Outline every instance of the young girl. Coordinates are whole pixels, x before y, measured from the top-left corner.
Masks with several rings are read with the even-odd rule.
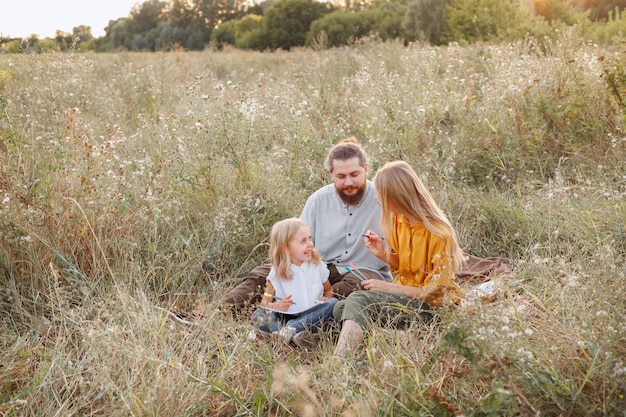
[[[374,180],[377,196],[382,207],[381,230],[384,240],[369,230],[363,239],[369,251],[377,257],[388,262],[395,277],[393,282],[378,280],[364,280],[361,285],[364,290],[352,293],[335,307],[334,318],[341,323],[341,330],[334,354],[340,356],[354,350],[363,341],[366,329],[376,323],[401,327],[405,326],[415,319],[425,322],[432,318],[431,307],[439,306],[447,302],[458,304],[461,299],[461,291],[455,280],[455,272],[462,266],[464,255],[459,246],[456,233],[449,221],[411,167],[404,160],[386,163],[377,173]],[[384,241],[389,245],[389,249],[385,248]]]
[[[275,333],[289,343],[293,338],[295,343],[305,330],[316,332],[325,320],[330,318],[337,300],[333,295],[331,284],[328,279],[329,271],[326,265],[322,262],[319,254],[314,248],[309,227],[301,219],[291,218],[277,222],[271,229],[269,254],[272,267],[268,276],[266,288],[259,307],[253,312],[252,321],[261,331]]]

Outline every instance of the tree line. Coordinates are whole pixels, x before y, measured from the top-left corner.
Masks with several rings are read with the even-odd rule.
[[[25,39],[0,38],[0,52],[16,52],[50,50],[70,50],[105,52],[128,51],[202,50],[208,47],[220,49],[228,45],[238,48],[262,51],[308,46],[324,48],[346,45],[372,37],[383,40],[420,41],[438,45],[454,42],[463,44],[484,41],[492,42],[519,39],[528,35],[539,37],[548,36],[560,28],[577,24],[600,40],[621,36],[626,24],[622,19],[622,12],[626,5],[626,0],[373,0],[365,2],[346,0],[344,4],[311,0],[267,0],[254,4],[244,0],[147,0],[134,6],[127,17],[110,20],[102,37],[93,37],[89,26],[74,27],[72,33],[57,31],[55,38],[39,39],[35,36]]]

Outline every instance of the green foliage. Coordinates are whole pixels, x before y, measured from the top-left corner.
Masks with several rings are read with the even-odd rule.
[[[563,0],[533,0],[534,9],[537,15],[541,16],[549,22],[558,21],[562,22],[568,25],[572,25],[577,21],[576,17],[577,11],[570,3]]]
[[[349,44],[354,40],[369,34],[371,30],[370,21],[366,19],[363,12],[353,12],[341,10],[336,10],[313,22],[306,36],[306,45],[312,45],[322,32],[325,34],[325,46],[330,47],[335,47]]]
[[[317,2],[313,0],[278,0],[271,5],[264,13],[265,30],[271,49],[281,49],[288,50],[297,46],[304,46],[307,32],[309,31],[312,22],[320,18],[331,11],[331,7],[324,3]]]
[[[232,20],[224,23],[217,27],[212,33],[212,43],[215,48],[220,49],[225,45],[231,45],[241,49],[262,50],[269,48],[268,32],[265,29],[263,17],[259,15],[250,14],[240,19]]]
[[[313,22],[306,38],[306,45],[313,45],[323,32],[326,47],[331,47],[347,45],[365,36],[374,35],[385,41],[404,37],[404,32],[402,25],[407,7],[400,3],[383,2],[377,7],[372,7],[362,11],[349,11],[337,10]]]
[[[441,38],[445,29],[444,16],[444,11],[448,4],[450,4],[451,0],[417,0],[410,3],[407,10],[406,17],[403,23],[404,28],[407,35],[407,40],[424,40],[432,44],[437,45],[441,44]]]
[[[404,17],[407,9],[406,5],[396,2],[384,2],[377,7],[368,9],[362,12],[366,20],[370,20],[370,32],[384,41],[396,39],[401,39],[405,38],[403,26]]]
[[[617,104],[621,111],[623,120],[626,120],[626,59],[622,50],[621,52],[613,56],[608,57],[604,56],[601,57],[603,66],[604,78],[607,87],[613,99]]]
[[[33,47],[37,52],[53,52],[58,51],[64,46],[62,45],[60,46],[57,42],[52,39],[47,38],[45,39],[41,39],[34,42]],[[65,46],[66,50],[67,48],[66,44]]]
[[[510,0],[453,0],[446,8],[444,12],[444,19],[446,30],[442,36],[443,42],[473,43],[479,41],[497,41],[521,39],[528,34],[536,35],[543,31],[535,27],[541,24],[537,21],[532,9],[532,5],[525,1],[521,2]]]
[[[381,41],[371,36],[344,48],[256,53],[227,48],[222,51],[147,53],[0,55],[0,317],[0,409],[7,415],[270,415],[283,416],[396,415],[618,415],[624,408],[626,357],[623,316],[626,306],[623,288],[626,262],[626,145],[621,101],[624,79],[621,47],[596,45],[568,29],[555,38],[462,47]],[[516,276],[497,281],[497,291],[489,297],[438,310],[438,320],[401,331],[373,326],[363,347],[351,358],[332,357],[337,328],[322,332],[320,346],[305,352],[274,341],[249,340],[249,315],[222,312],[219,305],[224,293],[267,256],[267,236],[274,221],[299,214],[308,194],[330,181],[322,162],[331,144],[354,134],[370,155],[370,177],[387,160],[404,159],[416,169],[455,226],[467,252],[481,257],[506,257]],[[165,311],[174,307],[203,312],[205,319],[181,324]],[[253,33],[259,20],[233,19],[244,33]],[[473,283],[459,280],[465,290]]]
[[[249,15],[242,18],[237,25],[237,35],[235,45],[240,49],[263,50],[269,48],[269,43],[268,34],[264,27],[264,22],[262,17],[257,15]]]
[[[587,16],[587,14],[579,18],[576,28],[582,36],[595,42],[603,44],[607,44],[621,42],[626,38],[626,17],[622,11],[616,9],[609,14],[605,23],[593,23]]]
[[[626,1],[622,0],[583,0],[578,2],[581,3],[581,7],[589,12],[589,18],[593,21],[601,21],[607,19],[612,12],[616,10],[622,11],[626,6]]]
[[[148,0],[136,5],[127,17],[110,20],[103,38],[93,39],[90,28],[82,25],[74,28],[71,34],[59,31],[54,38],[41,40],[35,37],[24,40],[35,51],[88,51],[109,52],[121,50],[144,51],[202,50],[210,43],[219,50],[225,45],[234,45],[238,48],[260,50],[290,49],[297,46],[332,47],[347,45],[360,38],[369,37],[385,40],[422,41],[435,45],[457,42],[463,44],[520,40],[530,36],[540,40],[572,27],[585,37],[599,43],[609,44],[621,39],[624,31],[621,14],[623,7],[622,0],[610,2],[549,0],[452,0],[376,1],[366,4],[346,4],[342,11],[322,19],[335,8],[329,3],[296,0],[280,1],[271,13],[269,25],[265,19],[251,21],[233,35],[228,22],[242,20],[248,16],[261,16],[274,6],[275,1],[265,1],[261,4],[251,4],[236,0],[201,0],[164,2],[160,0]],[[0,47],[3,51],[13,53],[29,50],[21,40],[0,39]]]
[[[214,29],[211,35],[211,41],[214,47],[220,49],[226,45],[235,45],[237,30],[238,20],[233,20],[222,23],[216,29]]]

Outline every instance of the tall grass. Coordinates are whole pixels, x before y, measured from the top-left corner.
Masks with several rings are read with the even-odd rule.
[[[418,415],[624,415],[626,387],[625,266],[626,248],[626,142],[621,95],[622,50],[584,42],[573,33],[564,33],[560,39],[461,48],[367,42],[345,49],[264,53],[233,51],[196,53],[79,55],[59,54],[0,56],[0,409],[1,415],[294,415],[395,416]],[[268,231],[276,220],[299,214],[307,195],[330,180],[322,162],[330,145],[353,134],[369,149],[372,173],[387,160],[403,158],[413,165],[453,220],[466,251],[482,257],[508,257],[517,279],[501,286],[496,297],[453,310],[442,310],[440,324],[400,332],[374,328],[364,348],[350,359],[331,358],[336,329],[325,335],[318,350],[296,351],[279,343],[248,340],[248,315],[233,316],[219,309],[221,295],[266,256]],[[174,307],[201,311],[206,317],[191,324],[179,323],[162,310]]]

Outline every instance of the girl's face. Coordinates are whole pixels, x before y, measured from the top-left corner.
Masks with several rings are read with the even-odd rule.
[[[288,249],[291,259],[291,263],[299,267],[303,262],[311,260],[313,248],[314,248],[309,228],[302,225],[298,230],[293,237],[288,243],[287,249]]]

